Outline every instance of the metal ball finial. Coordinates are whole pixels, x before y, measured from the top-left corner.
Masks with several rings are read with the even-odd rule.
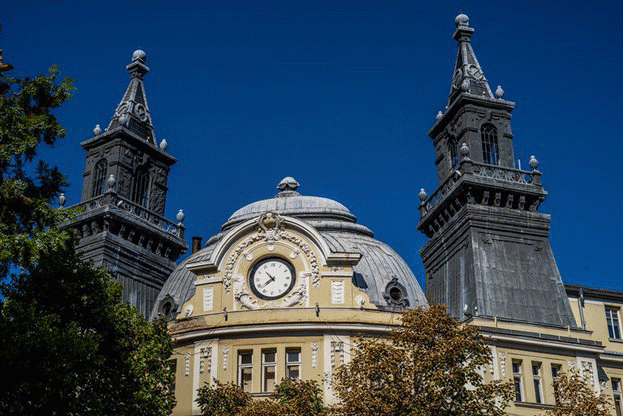
[[[538,164],[539,164],[537,159],[536,159],[534,155],[531,155],[529,162],[530,167],[534,170],[535,170],[538,168]]]
[[[142,50],[138,49],[134,51],[132,55],[132,60],[133,62],[139,60],[143,63],[146,63],[146,58],[147,60],[146,53]]]
[[[461,156],[464,158],[468,158],[469,156],[470,150],[467,144],[464,141],[461,146],[459,151],[460,151]]]
[[[419,193],[418,196],[421,202],[424,202],[426,200],[427,196],[426,192],[425,192],[424,188],[421,188]]]
[[[106,182],[108,189],[108,190],[112,190],[114,188],[116,181],[116,179],[114,175],[112,173],[108,178]]]
[[[502,99],[504,95],[504,91],[502,87],[499,84],[495,92],[496,96],[498,99]]]
[[[455,23],[457,27],[468,27],[469,25],[469,18],[466,14],[462,14],[457,15],[455,19]]]
[[[470,84],[469,80],[465,78],[461,84],[461,89],[463,92],[467,92],[469,90]]]
[[[176,218],[180,224],[181,223],[184,221],[185,217],[185,215],[182,209],[180,209],[176,216]]]

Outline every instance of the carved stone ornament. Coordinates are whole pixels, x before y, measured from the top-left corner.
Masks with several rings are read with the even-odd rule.
[[[311,269],[310,273],[314,287],[318,287],[320,277],[318,263],[317,259],[310,246],[299,238],[289,233],[284,230],[285,226],[282,219],[278,214],[270,212],[266,212],[259,217],[257,222],[258,226],[258,231],[240,243],[229,257],[226,263],[223,283],[226,294],[231,290],[233,279],[233,270],[241,255],[246,255],[248,247],[254,243],[263,240],[267,241],[269,251],[273,251],[275,242],[279,240],[284,240],[296,245],[300,251],[304,253],[308,259]]]
[[[124,101],[120,103],[115,112],[115,115],[118,117],[128,112],[129,106],[127,102]]]
[[[251,296],[250,290],[246,284],[246,280],[238,275],[235,279],[236,284],[237,287],[234,294],[234,299],[242,306],[250,310],[261,309],[278,308],[291,307],[300,304],[304,304],[307,299],[307,280],[309,273],[304,273],[299,277],[300,283],[294,288],[290,294],[283,298],[271,301],[260,301]]]
[[[147,119],[147,113],[145,108],[141,103],[137,103],[134,108],[134,113],[138,116],[141,121],[146,121]]]

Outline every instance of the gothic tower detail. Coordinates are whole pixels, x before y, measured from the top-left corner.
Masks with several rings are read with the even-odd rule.
[[[177,221],[170,221],[164,218],[168,174],[176,159],[166,152],[167,143],[163,139],[158,147],[144,86],[143,79],[148,71],[145,52],[138,50],[132,55],[132,61],[126,68],[131,74],[130,83],[107,128],[103,132],[97,125],[94,131],[95,136],[81,143],[86,152],[86,166],[83,176],[81,204],[85,212],[70,223],[79,238],[78,248],[86,259],[91,260],[95,265],[107,268],[124,285],[123,298],[138,309],[139,313],[148,317],[159,292],[167,278],[176,265],[175,261],[188,248],[183,238],[183,211],[178,212]]]
[[[477,315],[566,326],[576,326],[549,242],[550,215],[538,212],[539,206],[548,194],[543,188],[537,160],[532,156],[529,171],[515,168],[510,118],[515,104],[504,99],[504,91],[498,86],[494,95],[472,48],[471,37],[474,31],[466,15],[458,15],[454,37],[458,44],[458,53],[446,112],[437,114],[437,120],[428,134],[433,141],[439,186],[429,197],[421,190],[418,229],[431,239],[420,251],[426,270],[426,295],[430,302],[447,304],[451,314],[460,320]]]

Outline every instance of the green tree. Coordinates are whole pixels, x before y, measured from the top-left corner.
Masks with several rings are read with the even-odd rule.
[[[338,368],[334,378],[334,389],[341,401],[334,409],[338,415],[416,415],[420,416],[487,415],[501,416],[513,395],[512,383],[496,381],[485,383],[479,370],[491,362],[490,350],[478,333],[476,328],[458,322],[448,315],[443,305],[431,305],[406,311],[401,317],[401,326],[393,331],[389,339],[360,339],[358,346],[359,350],[350,362]]]
[[[232,383],[222,384],[217,381],[215,386],[205,385],[199,389],[197,401],[200,406],[203,415],[228,416],[312,416],[328,414],[322,402],[321,391],[316,381],[306,381],[287,379],[283,379],[267,399],[257,400],[252,400],[250,395],[243,391],[241,387]]]
[[[603,394],[599,395],[588,385],[586,380],[576,371],[573,371],[568,374],[561,372],[554,383],[554,389],[556,401],[555,409],[547,412],[546,416],[607,416],[610,414],[608,410],[609,401]]]
[[[233,383],[222,384],[216,379],[215,386],[211,386],[207,383],[198,390],[198,396],[196,400],[199,405],[203,415],[226,416],[234,416],[252,400],[250,395],[243,391],[241,387]]]
[[[65,135],[65,131],[52,112],[70,97],[73,82],[67,77],[57,84],[58,70],[53,67],[48,75],[22,79],[5,77],[4,72],[12,66],[1,63],[1,50],[0,52],[0,236],[0,280],[6,279],[11,268],[16,266],[27,269],[56,247],[67,247],[69,243],[69,234],[52,226],[62,221],[72,211],[52,209],[50,202],[66,184],[65,178],[57,167],[51,167],[43,161],[34,162],[40,144],[52,145]],[[28,174],[34,170],[34,178]]]
[[[58,168],[39,162],[32,168],[39,144],[53,144],[66,132],[51,112],[69,97],[72,82],[66,79],[57,84],[58,71],[52,69],[50,74],[29,79],[6,78],[3,73],[8,67],[0,62],[0,276],[3,280],[0,299],[0,375],[0,415],[169,415],[174,403],[172,388],[173,376],[168,365],[172,344],[164,321],[149,323],[121,300],[122,285],[111,280],[105,271],[97,270],[82,262],[75,252],[71,234],[57,226],[70,215],[72,211],[52,208],[50,203],[66,183]]]

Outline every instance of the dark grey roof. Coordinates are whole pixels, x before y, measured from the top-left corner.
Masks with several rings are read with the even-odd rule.
[[[291,189],[280,192],[273,198],[252,203],[236,211],[223,226],[223,232],[211,238],[205,248],[190,256],[175,269],[160,292],[152,316],[157,316],[160,305],[166,297],[173,298],[177,306],[181,305],[193,296],[195,290],[194,281],[196,276],[185,267],[189,264],[209,260],[215,246],[235,225],[269,211],[296,218],[305,222],[316,229],[324,239],[332,252],[353,252],[361,254],[361,259],[354,269],[353,283],[363,291],[367,293],[371,303],[382,309],[393,309],[401,306],[387,300],[388,288],[397,287],[405,292],[403,306],[415,307],[427,304],[425,296],[414,275],[402,258],[388,245],[373,238],[373,232],[366,227],[356,223],[356,217],[343,205],[331,199],[319,197],[303,196]]]

